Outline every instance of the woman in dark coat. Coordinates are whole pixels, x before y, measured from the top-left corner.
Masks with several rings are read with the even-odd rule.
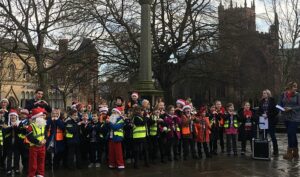
[[[275,134],[276,130],[276,125],[278,121],[277,114],[278,114],[278,110],[276,107],[276,103],[274,98],[273,98],[270,90],[267,89],[262,92],[262,98],[259,103],[258,117],[262,116],[268,119],[268,124],[269,126],[267,132],[270,136],[272,141],[273,147],[273,154],[274,156],[278,156],[278,146],[276,136]]]

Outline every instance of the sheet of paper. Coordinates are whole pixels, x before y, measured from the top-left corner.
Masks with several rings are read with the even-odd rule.
[[[262,129],[268,129],[268,118],[262,117],[264,116],[260,116],[259,119],[259,128]]]
[[[276,105],[276,108],[282,111],[286,111],[285,110],[282,106],[278,105]]]

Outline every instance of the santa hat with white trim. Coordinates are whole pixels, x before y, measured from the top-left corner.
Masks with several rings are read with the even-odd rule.
[[[182,99],[178,99],[176,102],[176,104],[182,104],[180,105],[184,106],[186,105],[186,101]]]
[[[115,107],[117,108],[113,108],[112,111],[113,112],[115,112],[121,115],[124,110],[123,107]]]
[[[138,92],[134,92],[130,95],[132,96],[139,97],[139,96]]]
[[[189,105],[185,105],[183,108],[183,110],[188,109],[192,110],[191,109],[193,108]]]
[[[19,117],[17,111],[13,109],[11,109],[8,115],[8,126],[12,125],[11,124],[11,116],[14,115],[16,116],[16,121],[19,122]]]
[[[44,108],[38,107],[31,110],[31,116],[32,114],[31,119],[35,119],[39,117],[40,117],[46,113],[46,110]]]
[[[108,112],[108,107],[104,106],[106,107],[100,107],[99,110],[100,113],[107,112]]]

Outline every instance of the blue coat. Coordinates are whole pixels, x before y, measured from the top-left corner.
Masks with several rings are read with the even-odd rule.
[[[65,127],[64,123],[61,119],[53,120],[50,118],[47,119],[46,127],[46,131],[50,131],[50,135],[47,138],[47,142],[46,146],[48,147],[49,143],[52,141],[54,141],[54,151],[55,153],[59,152],[63,152],[65,147],[65,141],[56,141],[55,136],[56,138],[56,129],[58,128],[62,130],[63,131],[65,131]]]
[[[110,122],[108,123],[109,125],[110,131],[110,135],[109,135],[111,140],[115,142],[119,142],[122,141],[124,136],[123,137],[117,136],[114,134],[114,132],[119,130],[123,131],[124,123],[123,117],[119,117],[116,122],[115,124],[114,122],[114,124]],[[113,135],[111,138],[111,134]]]

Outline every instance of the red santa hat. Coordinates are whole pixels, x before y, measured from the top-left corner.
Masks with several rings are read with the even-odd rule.
[[[136,92],[134,92],[130,95],[132,96],[139,97],[138,93]]]
[[[184,106],[186,105],[186,101],[182,99],[178,99],[176,102],[176,104],[180,104]]]
[[[8,99],[4,98],[0,101],[0,103],[4,102],[9,103]]]
[[[99,110],[100,113],[104,112],[108,112],[108,107],[100,107]]]
[[[121,115],[124,109],[122,108],[124,107],[115,107],[117,108],[113,108],[112,111],[117,113]]]
[[[18,117],[18,114],[16,110],[12,109],[11,109],[8,116],[11,117],[9,116],[14,115]]]
[[[8,126],[11,126],[11,115],[15,115],[16,117],[16,121],[18,125],[19,121],[19,117],[16,110],[12,109],[11,109],[8,116]]]
[[[188,109],[192,109],[190,105],[185,105],[183,108],[183,110]]]
[[[46,110],[44,108],[38,107],[31,110],[31,119],[35,119],[41,116],[46,113]]]
[[[26,109],[21,109],[20,111],[20,115],[21,114],[29,115],[29,111]]]

